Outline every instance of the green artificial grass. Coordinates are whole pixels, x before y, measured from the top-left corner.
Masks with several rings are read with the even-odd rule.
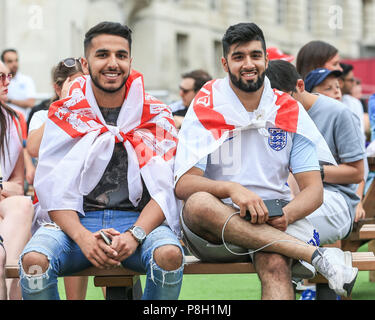
[[[261,294],[260,282],[256,274],[240,274],[238,275],[185,275],[183,281],[180,297],[179,300],[260,300]],[[375,283],[369,282],[369,271],[360,271],[352,293],[352,300],[375,300]],[[86,300],[104,300],[101,288],[94,287],[92,276],[89,280]],[[65,293],[63,279],[59,278],[59,290],[61,299],[65,299]],[[368,251],[367,245],[363,245],[359,251]],[[142,286],[144,287],[145,280],[145,276],[141,277]],[[300,299],[298,293],[296,299]]]

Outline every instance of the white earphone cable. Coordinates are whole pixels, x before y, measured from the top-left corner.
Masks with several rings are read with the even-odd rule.
[[[240,214],[240,211],[238,211],[229,216],[224,225],[222,229],[222,240],[225,247],[229,252],[235,255],[242,256],[253,254],[262,250],[276,243],[284,242],[288,242],[296,244],[303,246],[309,247],[311,245],[307,244],[303,244],[299,242],[291,240],[276,240],[258,249],[253,251],[249,251],[246,253],[237,253],[233,251],[229,248],[225,242],[224,235],[225,229],[227,225],[233,216]]]

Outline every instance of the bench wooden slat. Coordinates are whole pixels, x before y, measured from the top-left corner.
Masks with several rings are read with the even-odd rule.
[[[196,258],[191,256],[187,256],[184,274],[239,274],[254,273],[255,271],[252,263],[212,263],[202,262]],[[103,270],[93,267],[92,267],[75,274],[75,276],[96,276],[100,277],[125,276],[131,276],[140,275],[142,274],[121,267],[108,270]],[[357,267],[360,270],[375,270],[375,257],[373,252],[352,252],[353,260],[353,266]],[[18,266],[6,266],[6,278],[18,278]]]
[[[364,224],[361,228],[359,232],[359,238],[362,239],[375,239],[375,224]]]

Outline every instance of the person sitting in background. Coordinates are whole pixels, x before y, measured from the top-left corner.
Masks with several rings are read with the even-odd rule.
[[[31,200],[24,196],[23,188],[24,178],[24,168],[21,126],[16,112],[6,105],[8,89],[11,77],[11,75],[4,64],[0,61],[0,165],[0,188],[1,192],[0,199],[0,300],[5,300],[8,298],[12,300],[21,300],[21,293],[18,283],[18,279],[5,280],[5,272],[4,268],[5,264],[12,265],[16,265],[20,254],[30,237],[30,231],[34,213]]]
[[[304,89],[308,86],[310,90],[314,87],[312,79],[320,75],[320,71],[315,72],[311,75],[306,77],[307,85],[303,81],[293,65],[284,61],[271,61],[267,73],[273,88],[289,93],[303,105],[325,139],[339,166],[335,166],[320,162],[321,176],[324,186],[324,200],[323,205],[306,217],[319,232],[321,239],[321,244],[333,243],[348,236],[351,231],[354,222],[360,218],[356,214],[356,208],[360,199],[356,193],[359,183],[363,180],[364,169],[363,160],[365,156],[364,146],[361,139],[360,130],[357,117],[344,105],[340,102],[327,96],[312,94]]]
[[[365,126],[364,113],[363,106],[359,99],[355,98],[351,93],[355,85],[355,80],[353,71],[354,67],[349,64],[341,63],[341,65],[343,72],[340,78],[340,85],[342,93],[342,102],[349,107],[349,108],[360,120],[361,131],[365,136]]]
[[[341,76],[342,72],[338,70],[330,70],[323,68],[319,68],[312,71],[306,76],[305,83],[305,87],[306,91],[312,93],[316,93],[328,96],[339,101],[341,101],[342,96],[339,82],[338,78]]]
[[[27,120],[32,107],[34,106],[36,93],[35,83],[31,77],[20,72],[19,69],[19,59],[18,52],[14,49],[5,49],[1,55],[1,60],[7,67],[12,75],[12,80],[8,88],[8,97],[6,102],[10,108],[14,110],[18,113],[20,121],[23,127],[22,128],[23,140],[26,140],[27,136],[27,128],[25,128],[25,123]],[[28,153],[24,144],[24,163],[26,171],[25,172],[25,192],[27,192],[28,186],[33,184],[35,173],[35,168],[32,162],[31,156]]]
[[[364,127],[366,139],[366,145],[370,144],[371,138],[371,128],[370,124],[368,108],[368,104],[367,100],[363,95],[362,81],[358,78],[355,78],[355,82],[353,87],[351,91],[351,96],[359,100],[362,105],[362,107],[364,114]]]
[[[202,70],[195,70],[188,73],[182,74],[182,80],[179,87],[179,93],[181,97],[182,101],[183,108],[180,109],[173,112],[174,120],[175,120],[176,128],[179,129],[185,116],[187,111],[197,92],[202,88],[204,84],[212,79],[210,75],[206,71]]]
[[[70,83],[76,78],[84,74],[80,61],[74,58],[68,58],[63,60],[55,67],[53,69],[52,77],[55,96],[51,101],[51,103],[63,98],[67,95],[67,90]],[[39,154],[39,150],[48,116],[48,110],[41,110],[32,115],[29,127],[29,135],[27,141],[27,150],[31,156],[37,158]],[[86,296],[88,277],[64,277],[65,289],[67,300],[84,300]],[[41,224],[49,223],[50,219],[47,212],[42,212],[38,203],[34,203],[36,212],[32,228],[32,234],[36,231]]]
[[[9,91],[8,96],[7,103],[9,107],[20,112],[24,114],[26,121],[31,110],[35,103],[36,90],[34,80],[29,76],[24,74],[19,71],[19,59],[18,52],[14,49],[7,49],[2,52],[1,61],[8,67],[12,75],[12,81],[8,89]]]
[[[309,72],[318,68],[325,68],[329,70],[336,70],[343,71],[340,62],[340,57],[338,49],[328,43],[323,41],[318,40],[316,41],[312,41],[304,45],[299,51],[297,55],[296,66],[297,71],[301,76],[304,80]]]
[[[51,104],[52,103],[64,97],[67,93],[68,85],[76,78],[84,74],[81,64],[79,60],[74,58],[67,58],[62,61],[54,68],[52,74],[53,85],[55,93],[55,97],[51,100]],[[29,153],[32,157],[38,157],[39,149],[43,134],[44,133],[45,123],[48,117],[48,109],[46,110],[41,110],[33,114],[32,118],[30,119],[29,130],[29,135],[27,141],[27,149]],[[66,85],[64,86],[65,81]]]

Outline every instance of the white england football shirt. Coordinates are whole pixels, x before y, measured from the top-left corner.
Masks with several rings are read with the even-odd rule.
[[[277,128],[269,122],[265,128],[270,133],[270,137],[263,136],[256,130],[252,129],[244,131],[236,136],[225,141],[220,148],[200,161],[200,162],[194,166],[204,171],[204,176],[210,179],[220,181],[231,181],[239,183],[245,187],[259,195],[263,200],[272,199],[280,199],[291,200],[290,187],[286,184],[290,171],[294,174],[309,171],[319,171],[320,169],[315,147],[313,143],[306,138],[300,135],[287,132]],[[224,202],[231,203],[231,199],[224,199]]]

